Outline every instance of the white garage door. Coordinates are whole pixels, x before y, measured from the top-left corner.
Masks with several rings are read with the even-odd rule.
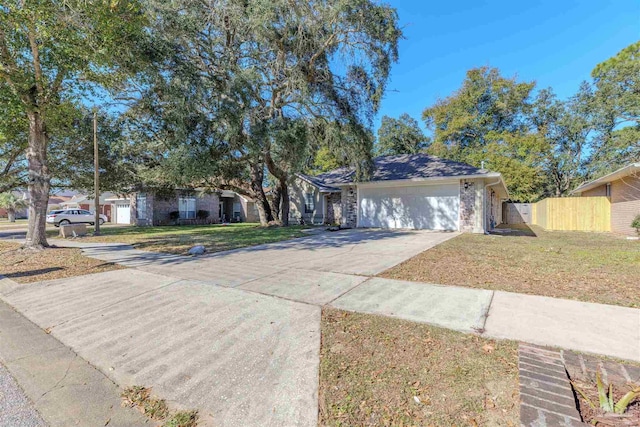
[[[448,184],[444,185],[427,185],[403,187],[371,188],[359,188],[359,227],[394,228],[427,229],[436,230],[458,230],[459,218],[459,184]]]
[[[128,203],[124,203],[120,204],[116,204],[116,223],[121,224],[130,224],[130,204]]]

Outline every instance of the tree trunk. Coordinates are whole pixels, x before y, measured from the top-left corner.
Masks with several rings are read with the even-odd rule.
[[[256,205],[258,209],[260,220],[262,226],[267,226],[270,221],[273,221],[272,211],[263,189],[264,171],[264,164],[261,162],[257,162],[251,165],[251,186],[252,194],[255,200]]]
[[[15,221],[15,210],[13,209],[7,209],[8,221],[12,223],[16,222]]]
[[[273,217],[275,221],[281,223],[281,217],[280,213],[281,199],[282,193],[281,188],[278,183],[273,190],[273,193],[271,203],[271,208]]]
[[[281,221],[283,226],[289,226],[290,199],[288,189],[288,185],[286,181],[281,181],[280,185],[281,191],[280,216]]]
[[[28,220],[28,229],[25,243],[25,247],[30,248],[42,248],[49,247],[46,236],[46,217],[50,186],[50,178],[47,163],[47,157],[46,153],[47,145],[47,137],[45,124],[41,115],[38,111],[28,112],[29,126],[29,131],[28,146],[26,154],[28,162],[28,191],[29,195]]]

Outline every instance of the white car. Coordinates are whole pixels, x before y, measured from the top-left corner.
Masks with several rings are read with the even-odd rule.
[[[52,224],[57,227],[63,225],[78,223],[87,223],[94,226],[95,220],[95,214],[89,211],[82,209],[65,209],[67,210],[53,211],[46,217],[46,222]],[[102,225],[107,221],[107,216],[100,214],[99,224]]]

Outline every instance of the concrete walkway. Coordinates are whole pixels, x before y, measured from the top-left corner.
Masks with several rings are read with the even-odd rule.
[[[0,426],[41,426],[48,425],[52,427],[83,426],[108,426],[131,427],[153,425],[136,410],[121,407],[120,388],[102,373],[84,360],[68,347],[28,320],[5,303],[0,301],[0,360],[7,370],[20,386],[25,396],[20,396],[16,389],[12,391],[10,379],[3,379],[1,394],[12,401],[0,403]],[[17,412],[5,412],[8,405]]]
[[[206,423],[222,426],[258,425],[269,426],[317,426],[317,383],[319,359],[321,306],[330,306],[346,310],[390,316],[493,337],[518,340],[640,361],[640,310],[525,295],[384,279],[371,276],[456,235],[448,233],[367,231],[355,230],[321,235],[194,258],[139,251],[125,245],[100,245],[72,241],[54,242],[59,245],[82,247],[88,256],[135,268],[27,285],[0,285],[0,297],[66,344],[120,385],[151,385],[160,396],[181,407],[199,409]]]

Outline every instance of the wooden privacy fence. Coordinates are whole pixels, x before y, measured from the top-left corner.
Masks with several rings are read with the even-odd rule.
[[[532,219],[531,223],[539,226],[547,230],[562,231],[580,231],[607,232],[611,231],[611,205],[608,197],[570,197],[566,198],[548,198],[535,203],[532,210]]]

